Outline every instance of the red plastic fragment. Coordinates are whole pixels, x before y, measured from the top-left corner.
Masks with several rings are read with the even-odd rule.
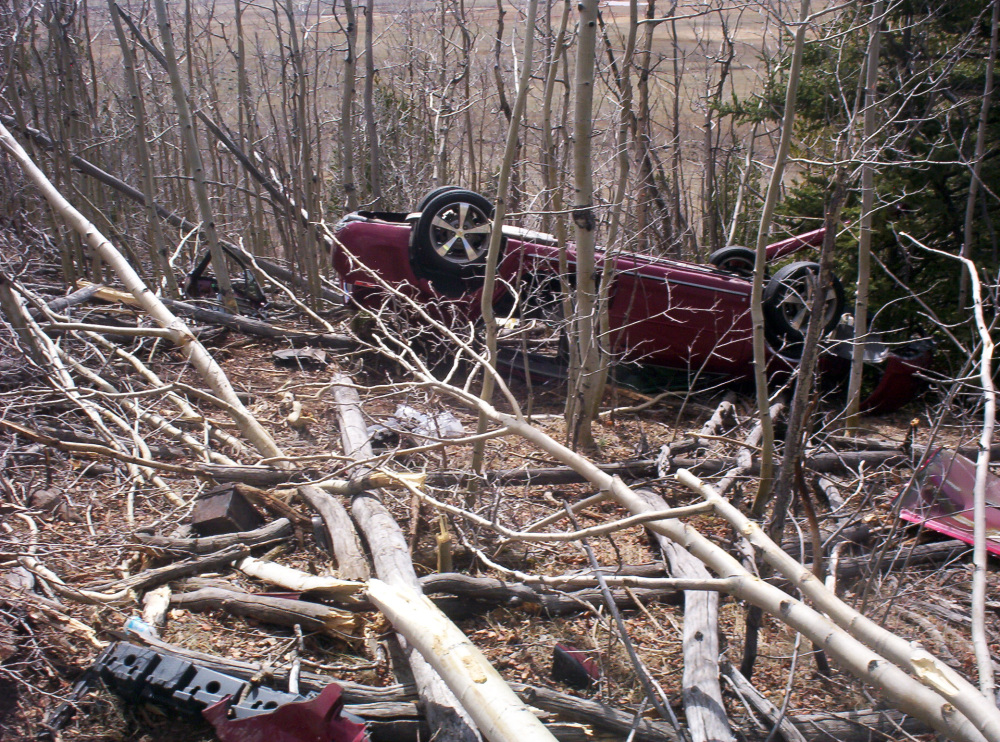
[[[556,644],[553,653],[552,678],[558,681],[564,682],[573,687],[585,689],[601,679],[600,671],[596,663],[583,651],[561,644]]]
[[[954,451],[940,447],[925,463],[917,473],[916,484],[903,491],[900,513],[900,518],[970,544],[974,542],[974,492],[977,463]],[[986,549],[1000,557],[1000,478],[988,472],[986,484]]]
[[[316,697],[306,701],[283,704],[272,712],[243,719],[231,720],[226,717],[232,698],[227,698],[203,710],[203,716],[213,726],[220,742],[370,742],[363,726],[341,716],[343,705],[340,685],[330,684]]]

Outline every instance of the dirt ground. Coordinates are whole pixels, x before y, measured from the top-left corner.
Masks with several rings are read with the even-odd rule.
[[[123,463],[106,457],[63,452],[4,427],[0,434],[0,739],[38,739],[46,716],[65,698],[104,642],[120,637],[125,622],[142,611],[137,596],[110,604],[86,604],[58,596],[20,567],[28,556],[73,588],[99,590],[101,585],[164,563],[161,555],[136,543],[140,528],[170,535],[189,520],[192,501],[211,483],[184,473],[162,471],[160,477],[182,505],[171,504],[160,487],[134,484]],[[346,372],[362,387],[363,412],[373,422],[383,421],[403,403],[424,412],[450,411],[468,432],[476,429],[476,418],[437,395],[398,387],[400,369],[371,353],[327,352],[328,365],[302,368],[278,367],[271,355],[281,344],[213,330],[207,345],[251,410],[290,457],[312,457],[308,465],[326,475],[345,476],[346,464],[340,452],[339,428],[329,386],[334,370]],[[585,605],[574,615],[546,616],[526,604],[465,611],[455,621],[506,679],[598,699],[621,709],[636,709],[643,695],[618,633],[605,608]],[[838,582],[840,596],[892,630],[919,642],[974,681],[975,667],[969,635],[970,571],[966,557],[945,565],[920,566]],[[879,695],[835,667],[829,677],[819,674],[813,648],[775,618],[765,618],[753,684],[790,715],[881,707]],[[655,458],[663,445],[683,439],[702,426],[722,396],[719,392],[669,396],[639,412],[619,412],[599,422],[597,461],[610,463]],[[174,607],[159,634],[171,644],[235,659],[279,666],[288,664],[294,631],[216,610],[197,611]],[[96,424],[47,382],[45,371],[25,359],[8,327],[2,324],[0,403],[2,420],[36,431],[61,425],[93,437]],[[476,558],[471,545],[502,568],[531,574],[560,575],[589,569],[587,555],[575,543],[506,543],[487,529],[449,516],[455,571],[512,579]],[[212,740],[209,727],[154,707],[131,705],[104,691],[87,697],[60,736],[67,740]],[[681,641],[684,602],[676,595],[622,611],[629,637],[683,725]],[[872,538],[843,552],[865,554],[884,544],[903,545],[932,540],[893,519],[893,499],[910,479],[910,469],[874,469],[829,475]],[[302,668],[375,687],[396,682],[380,645],[388,631],[377,612],[364,612],[365,630],[351,638],[306,633]],[[521,528],[592,492],[584,485],[430,489],[432,497],[458,505],[511,528]],[[382,497],[408,537],[419,576],[436,571],[439,516],[395,489]],[[642,527],[590,540],[602,566],[657,568],[663,561]],[[557,643],[584,650],[599,666],[601,681],[588,691],[575,690],[551,678],[552,652]],[[65,335],[59,341],[70,357],[136,393],[146,386],[122,360]],[[336,565],[304,530],[265,557],[313,574],[336,574]],[[453,445],[391,458],[391,468],[411,471],[461,471],[469,468],[470,447]],[[490,439],[485,468],[492,471],[553,465],[540,452],[517,438]],[[128,346],[167,383],[200,384],[177,352],[149,340]],[[870,435],[902,444],[914,418],[929,420],[936,399],[929,396],[893,417],[867,420]],[[702,458],[731,456],[753,420],[752,401],[742,395],[736,401],[737,419],[695,455]],[[723,595],[719,628],[725,661],[740,664],[746,606]],[[538,426],[560,439],[562,389],[535,384],[531,391]],[[740,739],[763,739],[769,730],[725,684],[726,710]],[[699,516],[691,522],[717,543],[733,550],[736,534],[716,517]],[[693,495],[671,479],[647,481],[673,506],[695,501]],[[1000,649],[996,572],[991,564],[988,627],[994,651]],[[579,513],[580,528],[627,515],[607,503]],[[145,444],[160,452],[179,445],[162,430],[143,424],[138,430]],[[308,430],[293,430],[285,424],[288,391],[302,403]],[[89,305],[74,312],[76,321],[129,315],[121,307]],[[250,592],[272,592],[270,587],[232,570],[215,577]],[[805,540],[803,519],[796,511],[786,536],[793,555]],[[625,389],[609,392],[606,404],[627,407],[641,400]],[[756,482],[747,478],[730,493],[734,502],[746,506]],[[299,321],[287,306],[272,313],[269,320],[286,325]],[[205,425],[182,421],[174,410],[174,422],[201,440]],[[56,286],[36,275],[31,288],[49,299]],[[133,399],[168,414],[158,397],[138,395]],[[119,411],[116,398],[88,391],[85,395]],[[530,395],[523,381],[511,380],[512,392],[523,401]],[[232,430],[221,411],[206,412],[224,430]],[[295,510],[312,515],[303,501],[282,496]],[[170,463],[191,462],[187,452]],[[330,317],[346,326],[346,313]],[[951,434],[957,444],[960,419]],[[251,464],[253,455],[233,456]]]

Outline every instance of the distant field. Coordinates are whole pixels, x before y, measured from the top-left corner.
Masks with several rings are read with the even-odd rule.
[[[726,101],[749,96],[762,85],[762,59],[779,48],[779,29],[770,6],[752,5],[737,8],[721,1],[714,6],[687,0],[675,7],[675,23],[658,23],[653,30],[650,94],[653,141],[662,161],[669,161],[676,146],[681,156],[683,188],[695,219],[704,178],[705,124],[708,96],[716,94],[726,35],[732,41],[732,59],[720,97]],[[442,17],[441,5],[427,0],[373,0],[376,65],[384,95],[397,96],[409,116],[418,116],[425,126],[438,125],[441,87],[457,76],[461,54],[461,35],[457,19],[458,0],[447,5]],[[450,106],[468,106],[476,136],[477,184],[490,181],[504,138],[505,123],[500,115],[494,73],[498,5],[488,0],[465,1],[463,17],[472,39],[468,102],[460,85],[448,86]],[[328,167],[336,158],[343,75],[344,44],[342,3],[335,16],[313,4],[297,4],[298,43],[307,51],[315,118],[322,133],[316,149]],[[191,28],[196,47],[192,58],[197,101],[234,126],[237,108],[234,5],[197,5]],[[276,27],[281,24],[282,43],[288,47],[285,9],[253,4],[244,6],[243,27],[248,56],[247,69],[258,111],[269,112],[276,102],[266,96],[291,69],[281,65]],[[595,179],[608,193],[613,182],[614,134],[618,103],[609,86],[611,78],[608,58],[602,46],[598,63],[604,77],[595,90]],[[525,3],[504,3],[504,38],[498,59],[511,101],[523,47]],[[104,6],[90,8],[92,37],[108,73],[105,82],[120,91],[120,54]],[[529,162],[525,177],[537,179],[538,133],[542,79],[535,75],[524,134]],[[620,62],[628,26],[628,4],[620,0],[600,4],[615,57]],[[736,155],[747,131],[725,128],[716,129],[717,146]],[[542,3],[536,26],[542,34],[557,27],[563,5]],[[360,111],[364,66],[363,47],[365,16],[358,12],[357,104]],[[459,173],[466,158],[455,133],[469,122],[456,115],[449,123]],[[180,47],[187,33],[180,5],[174,5],[173,32]],[[547,49],[544,39],[537,39],[533,67],[540,71]],[[674,142],[672,117],[677,104],[679,141]],[[758,142],[757,153],[766,159],[770,150],[765,139]],[[360,141],[363,123],[359,117],[356,127]],[[570,32],[577,13],[571,6]],[[640,47],[647,25],[639,27]],[[646,12],[646,4],[639,4],[640,19]],[[570,49],[569,75],[575,59]],[[539,184],[524,182],[529,192]],[[364,166],[364,153],[359,151],[359,164]],[[155,27],[146,31],[156,39]]]

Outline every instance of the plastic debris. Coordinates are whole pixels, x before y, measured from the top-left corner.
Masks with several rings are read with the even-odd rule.
[[[131,616],[124,624],[124,629],[129,632],[158,638],[159,634],[155,627],[151,625],[138,616]]]
[[[930,457],[917,473],[915,484],[903,492],[900,513],[901,518],[967,543],[973,544],[973,502],[976,473],[976,463],[956,452],[941,448]],[[1000,555],[1000,478],[989,472],[986,483],[986,549],[994,554]]]
[[[205,709],[202,714],[213,726],[221,742],[363,742],[368,740],[364,726],[342,715],[343,703],[340,686],[331,683],[317,697],[304,701],[279,704],[279,700],[269,698],[263,687],[251,692],[240,704],[268,712],[240,718],[238,706],[232,710],[236,718],[228,719],[229,707],[225,700]]]
[[[373,448],[380,449],[392,448],[400,444],[400,436],[398,431],[389,426],[393,424],[398,426],[398,421],[393,418],[388,418],[387,424],[373,423],[367,427],[370,442]]]
[[[272,356],[276,363],[283,366],[300,367],[322,367],[327,365],[327,356],[326,352],[320,349],[310,348],[299,348],[297,349],[283,349],[272,352]]]
[[[394,417],[398,423],[398,426],[416,436],[432,438],[450,439],[463,437],[467,434],[460,421],[451,412],[446,410],[431,414],[421,412],[412,407],[405,405],[401,405],[394,411]]]
[[[587,689],[600,680],[600,672],[595,662],[583,651],[558,643],[553,649],[552,678],[578,689]]]
[[[318,695],[283,692],[216,671],[178,656],[123,642],[108,646],[89,671],[75,698],[79,700],[88,690],[91,682],[98,677],[126,701],[132,703],[147,702],[173,709],[188,716],[201,715],[212,725],[222,742],[368,742],[363,720],[350,714],[342,715],[343,703],[340,685],[327,685]],[[71,712],[59,711],[62,718]]]

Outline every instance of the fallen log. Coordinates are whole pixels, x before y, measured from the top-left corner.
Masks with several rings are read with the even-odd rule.
[[[679,736],[670,724],[645,718],[640,719],[637,724],[634,714],[613,708],[601,702],[574,696],[549,689],[513,682],[509,685],[519,697],[530,705],[558,714],[564,718],[589,724],[617,734],[621,740],[627,737],[635,727],[635,739],[651,742],[680,742]]]
[[[420,594],[420,589],[403,532],[374,492],[353,496],[351,512],[369,546],[376,572],[380,579],[391,585],[405,587]],[[470,717],[438,674],[404,637],[399,636],[399,642],[407,659],[431,725],[442,742],[477,742],[480,738]],[[366,424],[360,410],[360,397],[346,376],[337,375],[332,378],[332,391],[341,428],[341,438],[345,456],[367,461],[373,457]],[[361,475],[368,474],[362,467]]]
[[[43,434],[64,441],[82,443],[94,445],[101,445],[105,442],[100,438],[82,433],[66,425],[56,424],[36,424],[36,429]],[[163,444],[147,443],[148,450],[158,459],[173,460],[187,458],[187,454],[185,450],[179,447]]]
[[[283,626],[293,627],[297,624],[301,626],[303,631],[324,633],[329,636],[343,640],[355,639],[363,621],[352,613],[311,602],[264,596],[217,588],[202,588],[189,593],[176,593],[171,596],[171,605],[193,610],[221,609],[233,614]]]
[[[492,742],[550,742],[553,737],[522,701],[513,692],[500,675],[459,629],[418,592],[405,587],[393,586],[378,580],[370,580],[368,586],[368,595],[390,622],[395,630],[403,635],[435,669],[472,717],[481,733]]]
[[[276,467],[262,466],[213,464],[194,462],[189,466],[195,471],[219,484],[234,482],[264,489],[287,483],[301,482],[318,477],[319,473],[315,471],[290,469],[284,470]]]
[[[301,498],[307,502],[321,515],[335,557],[340,575],[344,579],[365,581],[371,576],[368,562],[363,553],[358,535],[346,509],[336,497],[315,486],[306,485],[298,488],[297,492]]]
[[[427,475],[414,473],[389,476],[381,472],[369,472],[356,475],[349,479],[322,479],[321,473],[314,468],[298,469],[284,469],[268,466],[213,464],[194,462],[188,467],[201,475],[220,484],[234,482],[264,489],[281,486],[293,486],[314,480],[317,486],[325,491],[335,495],[352,496],[380,488],[399,488],[403,486],[399,480],[404,479],[414,484],[423,484]]]
[[[286,540],[293,535],[293,529],[288,519],[281,518],[257,529],[250,531],[191,538],[181,538],[159,535],[140,530],[135,533],[135,539],[144,545],[166,550],[203,554],[215,552],[236,545],[251,547],[264,545]]]
[[[682,692],[687,723],[693,742],[734,742],[735,738],[732,733],[722,697],[720,682],[718,626],[718,593],[711,591],[689,591],[684,591],[683,660]],[[661,534],[651,532],[670,567],[671,577],[709,580],[713,576],[700,560],[691,555],[686,549]],[[667,509],[668,505],[657,493],[637,488],[636,492],[654,511]]]
[[[904,735],[920,735],[933,733],[930,727],[919,720],[892,709],[879,710],[867,709],[847,712],[830,712],[795,716],[792,720],[797,729],[808,742],[875,742],[880,739],[890,742],[901,739]]]
[[[246,556],[251,552],[249,546],[237,543],[216,552],[178,562],[162,567],[149,569],[124,579],[87,586],[88,591],[114,591],[131,590],[142,591],[186,577],[212,571],[217,571]]]
[[[940,542],[909,546],[902,546],[881,560],[878,566],[880,572],[887,572],[906,564],[911,567],[933,564],[941,564],[955,560],[971,553],[971,545],[958,540],[949,540]],[[867,554],[840,558],[837,571],[838,578],[856,577],[870,573],[872,566],[872,556]]]
[[[276,339],[296,345],[313,345],[330,348],[352,350],[360,347],[357,340],[348,336],[297,330],[279,327],[263,321],[242,315],[233,315],[220,310],[211,309],[176,300],[161,297],[160,302],[166,307],[177,314],[189,317],[203,323],[224,327],[245,334],[272,339]],[[130,306],[139,307],[138,301],[130,294],[108,288],[99,288],[93,295],[105,301],[125,303]],[[89,288],[92,284],[82,280],[77,283],[84,288]]]
[[[364,588],[361,582],[343,580],[329,576],[312,575],[293,568],[270,561],[247,557],[236,564],[237,569],[248,575],[290,591],[301,592],[306,599],[326,599],[344,602],[356,601],[355,595]]]
[[[522,602],[516,597],[514,605],[521,605],[528,609],[549,617],[569,615],[607,607],[601,590],[594,588],[564,594],[556,593],[541,593],[537,602]],[[506,601],[497,602],[489,600],[480,600],[472,596],[450,597],[435,596],[432,600],[444,613],[455,620],[463,620],[483,613],[499,605],[512,605]],[[619,609],[637,609],[641,605],[658,602],[677,603],[680,599],[680,592],[674,589],[659,589],[631,588],[627,590],[612,590],[612,600]]]
[[[421,589],[425,595],[441,593],[499,604],[508,604],[514,602],[541,603],[541,596],[535,589],[522,583],[514,583],[488,577],[474,577],[459,573],[436,573],[420,578]]]
[[[773,730],[774,726],[786,742],[806,742],[805,738],[786,713],[784,713],[759,692],[746,677],[727,662],[722,669],[723,674],[732,685],[734,690],[762,716],[771,724]]]

